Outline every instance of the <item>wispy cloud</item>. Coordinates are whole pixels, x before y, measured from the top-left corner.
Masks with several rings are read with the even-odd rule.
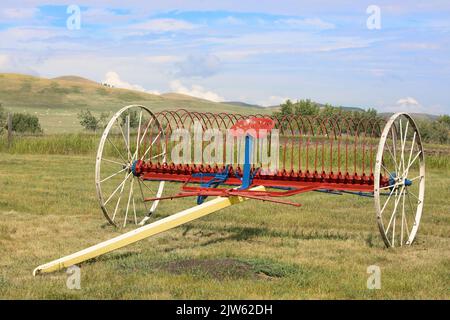
[[[34,17],[40,11],[36,8],[30,7],[24,7],[20,8],[0,8],[0,19],[5,20],[15,20],[30,19]]]
[[[176,68],[177,68],[176,73],[178,76],[185,77],[207,77],[211,76],[215,74],[220,70],[221,62],[219,58],[215,55],[211,54],[190,54],[181,62],[177,63]]]
[[[0,54],[0,73],[23,73],[37,76],[40,74],[33,69],[29,67],[24,63],[16,58],[10,55],[2,54]]]
[[[140,34],[151,32],[157,33],[170,32],[175,32],[180,31],[191,30],[197,28],[198,26],[187,21],[175,19],[166,18],[164,19],[152,19],[144,22],[133,24],[128,26],[127,29],[136,31],[136,33],[142,33]]]

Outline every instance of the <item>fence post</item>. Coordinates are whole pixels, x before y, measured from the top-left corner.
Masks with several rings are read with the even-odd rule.
[[[7,123],[8,129],[8,135],[7,133],[8,139],[8,150],[11,147],[12,143],[12,117],[11,113],[8,113]]]

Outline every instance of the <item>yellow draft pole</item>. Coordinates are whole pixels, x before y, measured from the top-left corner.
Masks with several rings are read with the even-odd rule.
[[[34,276],[41,273],[47,273],[63,269],[123,247],[149,237],[176,227],[222,209],[247,200],[246,198],[238,196],[232,196],[228,197],[219,197],[196,206],[182,211],[165,218],[161,219],[150,224],[136,229],[116,237],[87,248],[72,254],[39,266],[32,271]],[[264,191],[265,187],[261,186],[250,189],[257,191]]]

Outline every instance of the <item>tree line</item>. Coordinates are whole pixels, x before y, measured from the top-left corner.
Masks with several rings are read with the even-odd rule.
[[[321,105],[312,101],[309,99],[303,99],[295,102],[288,100],[281,104],[280,105],[280,110],[272,113],[275,117],[280,117],[292,115],[307,116],[321,116],[326,117],[341,116],[345,118],[349,118],[354,119],[356,124],[361,119],[370,119],[377,120],[383,118],[375,109],[371,108],[364,110],[348,110],[338,106],[334,106],[330,104]],[[416,119],[417,124],[423,141],[429,143],[450,144],[450,115],[442,115],[434,120],[428,119]]]

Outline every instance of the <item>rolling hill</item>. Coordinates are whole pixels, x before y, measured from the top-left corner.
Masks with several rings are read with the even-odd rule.
[[[184,108],[190,110],[207,111],[235,112],[244,114],[261,113],[270,113],[274,109],[263,109],[255,107],[244,107],[223,103],[219,103],[175,93],[170,93],[159,95],[155,95],[137,91],[115,88],[109,88],[90,80],[75,76],[65,76],[52,79],[39,78],[34,76],[15,74],[0,74],[0,103],[8,110],[12,112],[25,112],[37,115],[40,119],[44,131],[48,133],[71,132],[82,130],[77,118],[77,113],[83,109],[88,109],[95,113],[107,111],[111,112],[116,111],[125,105],[134,104],[142,104],[147,106],[152,110],[156,112],[163,110]]]

